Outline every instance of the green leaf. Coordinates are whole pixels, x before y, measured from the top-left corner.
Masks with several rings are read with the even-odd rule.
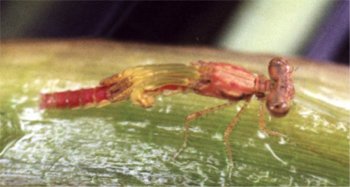
[[[133,44],[94,40],[78,40],[74,41],[33,41],[3,42],[1,47],[0,78],[0,123],[0,185],[173,185],[197,185],[226,186],[239,185],[342,186],[349,186],[349,112],[350,108],[348,67],[320,64],[297,58],[288,58],[297,69],[294,74],[296,93],[294,105],[288,116],[281,118],[267,118],[267,127],[287,135],[286,139],[275,137],[264,137],[258,130],[258,112],[259,102],[254,99],[242,116],[231,137],[235,165],[230,178],[228,175],[223,133],[227,125],[237,112],[242,103],[199,119],[191,123],[191,133],[188,147],[175,161],[171,158],[183,142],[183,128],[184,118],[192,112],[223,103],[226,101],[190,93],[158,97],[154,108],[146,109],[133,105],[129,102],[116,103],[100,108],[40,111],[38,107],[38,100],[41,92],[81,88],[96,85],[101,79],[132,66],[153,63],[190,63],[198,60],[227,62],[242,66],[254,72],[266,74],[268,62],[272,55],[251,55],[204,48],[174,47]]]

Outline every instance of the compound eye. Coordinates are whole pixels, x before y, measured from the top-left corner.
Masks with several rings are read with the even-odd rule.
[[[282,58],[277,57],[275,58],[274,58],[270,61],[268,71],[269,69],[269,74],[270,78],[274,80],[278,80],[281,76],[283,76],[290,71],[291,68],[290,67],[287,61],[288,60],[286,60]]]
[[[282,102],[272,103],[267,102],[267,107],[269,111],[273,116],[278,117],[282,117],[286,115],[289,111],[289,106],[286,102]]]
[[[289,101],[285,99],[281,93],[276,91],[272,91],[267,97],[266,104],[266,106],[270,114],[275,117],[282,117],[286,115],[289,111],[290,107]]]

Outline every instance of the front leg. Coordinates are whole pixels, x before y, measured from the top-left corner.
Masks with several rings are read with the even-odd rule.
[[[265,105],[265,99],[261,98],[263,99],[260,99],[259,116],[259,129],[266,134],[269,135],[274,136],[285,137],[287,136],[279,132],[271,130],[266,128],[265,115],[265,108],[264,103]]]
[[[236,124],[237,124],[240,117],[240,116],[248,105],[251,99],[251,97],[249,97],[245,102],[241,108],[238,112],[234,117],[230,123],[228,124],[224,133],[224,142],[226,149],[226,153],[228,161],[228,167],[231,173],[231,169],[233,168],[233,155],[231,146],[229,141],[233,130]]]

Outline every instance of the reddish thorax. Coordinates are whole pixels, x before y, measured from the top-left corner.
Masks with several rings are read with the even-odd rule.
[[[251,95],[258,92],[264,92],[266,88],[261,87],[257,87],[256,83],[260,83],[257,76],[243,68],[231,64],[223,63],[217,63],[211,62],[207,63],[201,61],[193,64],[198,67],[198,71],[200,72],[201,76],[200,80],[196,83],[194,85],[193,89],[199,94],[214,97],[232,100],[238,100]]]

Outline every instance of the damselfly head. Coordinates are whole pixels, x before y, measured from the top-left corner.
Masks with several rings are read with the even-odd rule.
[[[279,57],[276,57],[271,60],[269,64],[269,75],[271,79],[271,84],[270,91],[267,97],[266,104],[270,114],[276,117],[282,117],[286,115],[289,111],[290,107],[291,107],[295,92],[294,90],[294,86],[292,78],[293,67],[289,64],[287,60]]]

